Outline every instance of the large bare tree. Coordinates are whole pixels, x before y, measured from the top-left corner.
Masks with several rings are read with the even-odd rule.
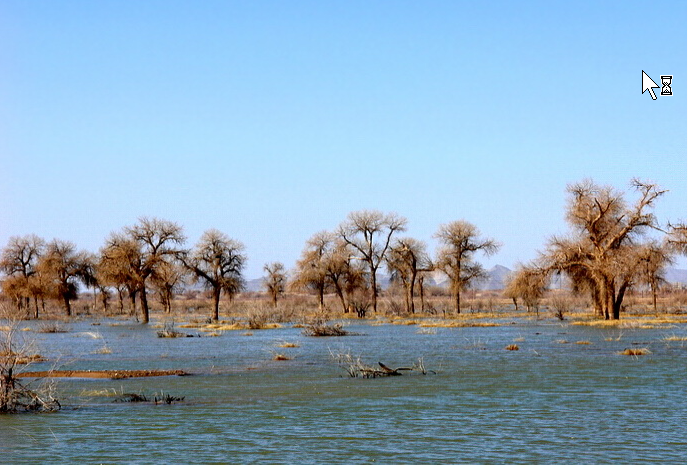
[[[441,225],[435,235],[442,245],[438,252],[435,267],[445,273],[450,280],[451,287],[455,300],[457,314],[460,313],[461,299],[461,292],[465,289],[474,281],[485,277],[486,275],[481,265],[473,261],[474,254],[479,251],[486,255],[491,255],[497,252],[500,246],[494,239],[481,238],[478,228],[469,222],[462,220],[458,220],[450,223]]]
[[[56,239],[47,244],[45,253],[39,261],[37,268],[42,276],[49,293],[62,301],[67,316],[71,316],[71,301],[78,297],[78,282],[90,284],[90,277],[88,271],[88,254],[84,252],[78,252],[74,243]]]
[[[33,318],[38,318],[38,298],[42,292],[43,286],[39,286],[39,278],[37,274],[37,265],[45,249],[45,240],[35,235],[21,236],[11,236],[0,257],[0,269],[6,276],[2,283],[2,287],[5,294],[13,298],[19,310],[25,307],[29,313],[29,303],[32,296],[35,306]]]
[[[324,297],[328,284],[327,259],[331,252],[334,240],[333,235],[325,231],[321,231],[309,238],[299,260],[297,260],[294,278],[290,285],[294,288],[298,289],[303,288],[310,290],[315,291],[318,297],[318,302],[319,310],[323,311],[324,305]]]
[[[184,252],[181,248],[185,241],[182,227],[173,222],[161,219],[144,217],[139,219],[138,224],[125,228],[123,233],[111,235],[101,254],[103,258],[121,278],[124,284],[130,287],[130,296],[138,295],[140,296],[141,310],[141,323],[149,323],[149,306],[147,296],[147,288],[148,281],[157,269],[174,260]]]
[[[387,265],[391,274],[398,277],[404,286],[406,311],[410,313],[415,313],[414,294],[418,274],[423,271],[429,271],[432,266],[430,259],[426,251],[426,247],[425,243],[413,238],[401,238],[395,240],[388,252],[386,259]]]
[[[610,186],[597,185],[590,179],[567,186],[569,199],[566,218],[572,230],[568,237],[552,237],[541,259],[543,268],[567,273],[576,286],[586,289],[590,292],[596,312],[608,319],[619,319],[625,293],[638,281],[638,272],[644,260],[640,249],[643,235],[649,230],[659,230],[655,216],[652,210],[657,200],[666,192],[653,183],[632,179],[630,188],[637,193],[637,200],[629,205],[624,198],[624,194]]]
[[[245,248],[242,243],[215,229],[211,229],[204,232],[190,256],[184,254],[180,256],[185,265],[193,271],[196,280],[202,280],[207,288],[213,293],[213,320],[219,320],[219,307],[220,297],[223,292],[231,298],[244,287],[244,280],[242,274],[247,258],[244,252]]]
[[[395,213],[385,214],[376,210],[363,210],[350,213],[346,221],[339,226],[338,235],[358,254],[358,258],[368,265],[373,311],[377,312],[377,299],[378,295],[377,282],[377,272],[391,243],[392,237],[395,233],[406,231],[407,220]]]

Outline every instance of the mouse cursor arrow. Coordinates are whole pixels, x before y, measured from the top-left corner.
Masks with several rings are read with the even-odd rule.
[[[653,100],[656,100],[657,98],[652,88],[659,88],[659,86],[642,70],[642,94],[648,89]]]

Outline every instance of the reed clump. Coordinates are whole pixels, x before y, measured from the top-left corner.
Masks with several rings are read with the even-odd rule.
[[[635,356],[647,355],[651,354],[651,351],[647,348],[628,348],[619,353],[622,355]]]

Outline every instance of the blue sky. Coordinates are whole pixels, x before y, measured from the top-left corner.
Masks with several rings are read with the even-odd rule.
[[[670,190],[655,210],[661,221],[686,218],[686,2],[655,3],[624,1],[590,2],[365,2],[3,1],[0,6],[0,245],[13,235],[29,234],[71,240],[81,248],[97,252],[109,233],[151,215],[183,224],[191,246],[207,228],[216,228],[245,243],[249,257],[247,278],[259,277],[266,262],[281,261],[291,268],[308,238],[317,231],[335,228],[351,210],[372,209],[397,212],[410,220],[407,234],[423,240],[434,250],[433,234],[442,223],[464,218],[504,245],[498,254],[480,262],[509,266],[534,258],[551,235],[564,232],[565,185],[587,178],[625,190],[632,176],[652,180]],[[659,83],[661,74],[673,74],[672,97],[641,95],[641,69]]]

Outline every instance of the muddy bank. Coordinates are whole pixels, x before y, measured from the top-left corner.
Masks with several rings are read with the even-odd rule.
[[[51,371],[42,371],[26,372],[16,375],[20,378],[43,377],[78,378],[94,378],[117,379],[122,379],[143,377],[166,376],[184,376],[190,374],[181,370],[100,370],[96,371],[88,370],[55,370]]]

